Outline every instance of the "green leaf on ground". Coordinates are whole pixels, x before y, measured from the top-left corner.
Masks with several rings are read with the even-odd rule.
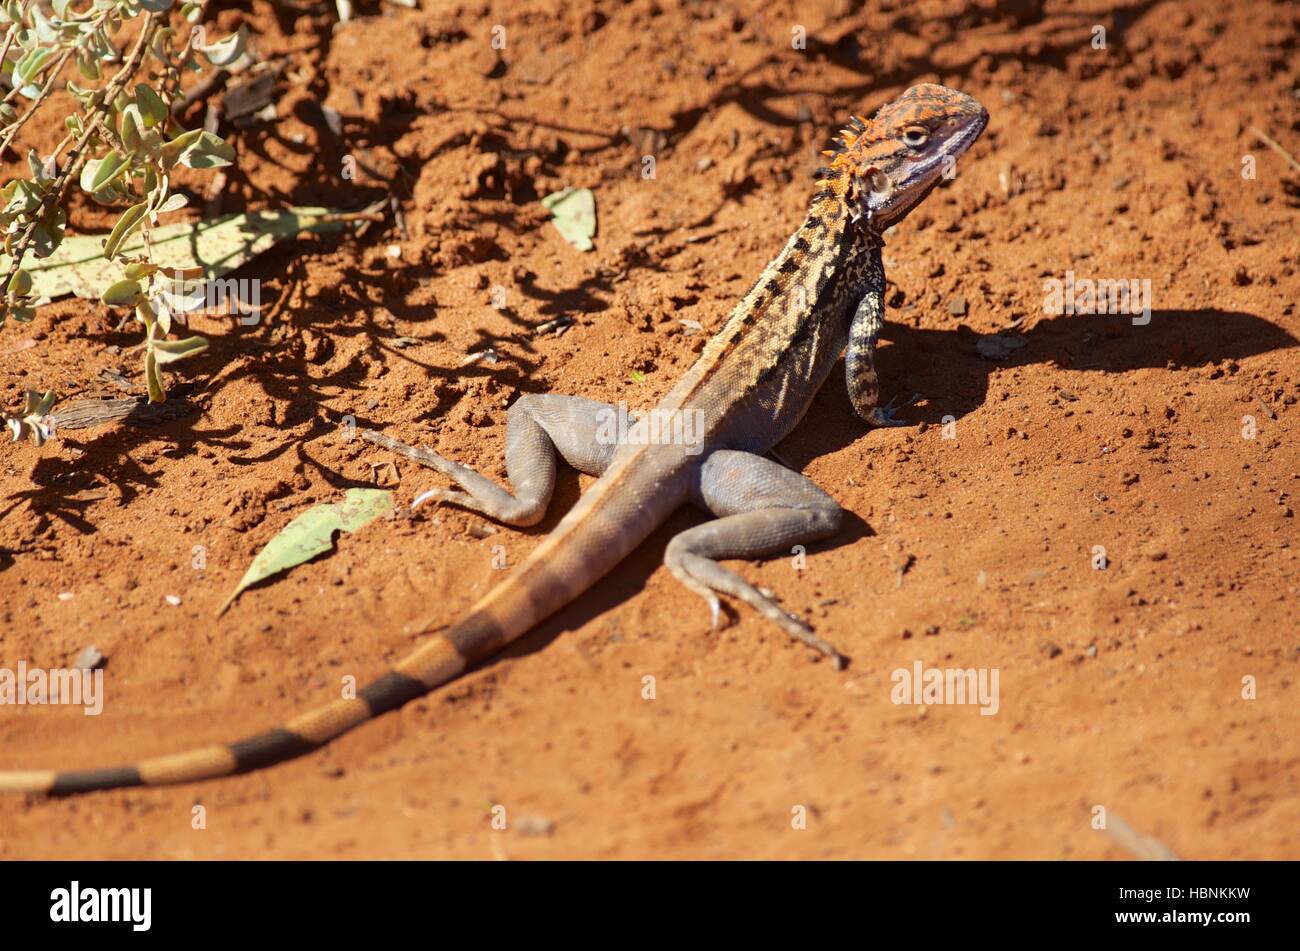
[[[592,238],[596,231],[596,214],[594,194],[590,189],[568,188],[543,197],[542,204],[552,213],[556,227],[564,238],[579,250],[586,251],[593,249]]]
[[[149,233],[153,261],[167,269],[202,268],[204,281],[220,277],[281,241],[305,231],[338,230],[345,223],[319,219],[337,213],[327,208],[301,207],[279,210],[227,215],[196,223],[176,223],[152,229]],[[71,294],[84,298],[96,299],[121,276],[120,266],[104,257],[104,234],[67,236],[52,254],[38,261],[23,262],[33,281],[32,295],[52,299]],[[143,238],[137,230],[115,249],[120,255],[135,256],[143,252]],[[0,273],[7,273],[11,258],[0,254]]]
[[[223,613],[246,588],[274,575],[306,562],[321,554],[332,550],[334,531],[354,532],[389,511],[393,505],[391,490],[349,488],[343,502],[318,504],[299,515],[286,526],[256,555],[242,579],[218,612]]]

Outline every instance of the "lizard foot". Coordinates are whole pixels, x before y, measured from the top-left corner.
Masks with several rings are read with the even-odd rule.
[[[761,592],[738,575],[709,558],[691,553],[681,553],[674,564],[668,564],[675,576],[687,587],[709,601],[715,631],[720,611],[720,603],[716,592],[727,594],[745,602],[791,637],[830,658],[837,670],[845,667],[846,661],[833,646],[813,633],[812,628],[802,620],[788,613],[771,597]]]
[[[883,407],[878,406],[871,411],[868,421],[871,425],[879,427],[896,427],[908,425],[906,421],[897,419],[894,414],[900,410],[913,405],[921,399],[920,394],[914,394],[905,400],[897,397]]]

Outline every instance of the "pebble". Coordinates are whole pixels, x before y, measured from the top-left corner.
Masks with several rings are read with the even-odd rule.
[[[105,659],[105,655],[92,644],[83,649],[73,662],[72,667],[74,669],[92,670],[100,666]]]

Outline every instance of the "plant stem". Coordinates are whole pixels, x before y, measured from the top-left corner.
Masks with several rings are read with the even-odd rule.
[[[51,70],[43,87],[28,109],[11,125],[8,132],[0,143],[0,156],[8,148],[21,129],[36,112],[51,92],[54,84],[73,52],[72,48],[68,49],[62,55]]]

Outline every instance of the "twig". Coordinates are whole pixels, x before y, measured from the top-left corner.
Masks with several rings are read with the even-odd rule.
[[[330,213],[308,216],[311,220],[325,223],[374,222],[382,222],[387,218],[383,212],[363,210],[362,211]]]
[[[51,161],[57,163],[58,157],[62,151],[75,137],[73,133],[69,131],[50,154]]]
[[[8,148],[17,134],[27,122],[36,112],[51,92],[54,84],[73,51],[68,48],[50,70],[45,84],[30,106],[9,128],[8,132],[0,146],[0,156]]]
[[[1251,126],[1248,130],[1255,135],[1259,140],[1282,156],[1296,172],[1300,172],[1300,163],[1292,156],[1279,144],[1257,127]]]
[[[0,50],[0,64],[2,64],[7,60],[7,56],[18,29],[18,23],[14,23],[9,29],[6,35],[3,46]]]
[[[166,76],[161,93],[161,97],[165,103],[169,105],[169,112],[174,117],[178,116],[172,103],[173,99],[179,91],[181,71],[176,64],[168,62],[166,69]],[[197,32],[192,29],[186,43],[178,55],[176,62],[183,65],[191,50]],[[201,23],[205,15],[209,0],[200,0],[195,21]],[[217,72],[224,73],[224,69]]]
[[[47,420],[54,431],[88,428],[112,422],[123,421],[134,424],[145,423],[155,423],[178,418],[189,414],[194,408],[182,397],[173,396],[163,403],[149,404],[145,395],[121,399],[90,400],[77,403],[49,416]]]

